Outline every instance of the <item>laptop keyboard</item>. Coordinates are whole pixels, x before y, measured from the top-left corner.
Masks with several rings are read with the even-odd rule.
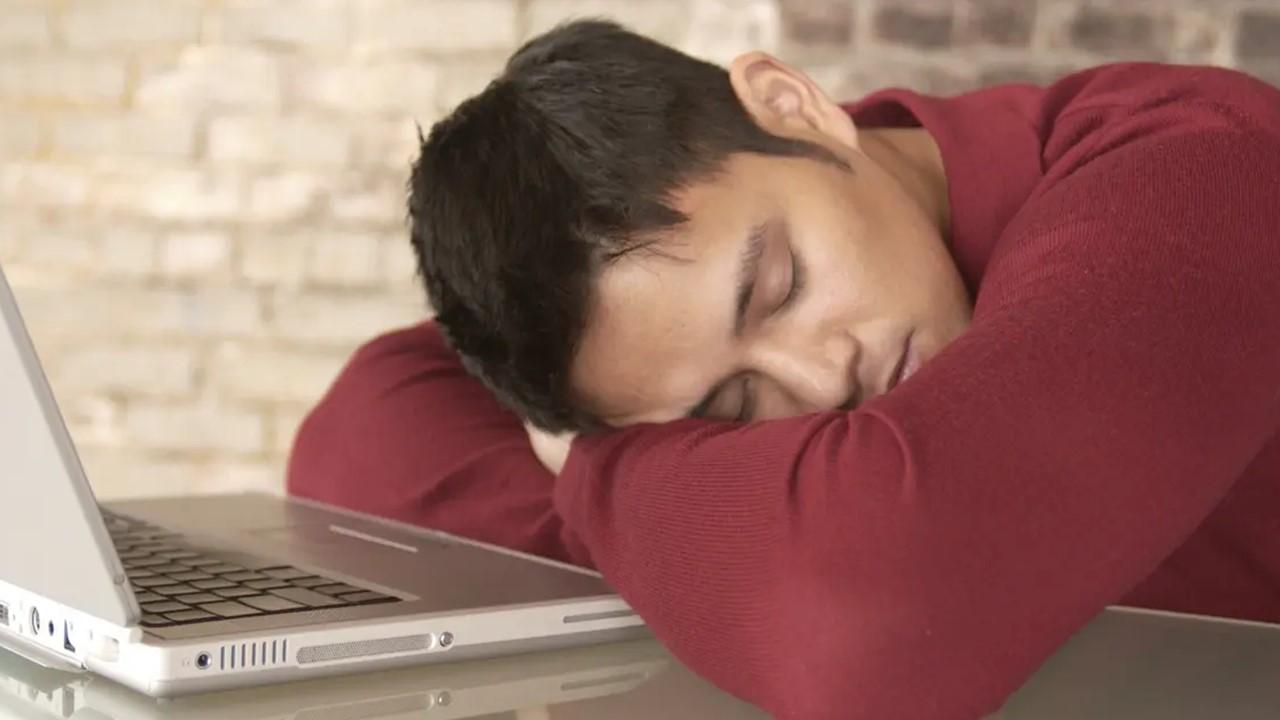
[[[181,535],[136,519],[103,510],[102,515],[143,614],[141,624],[147,627],[173,626],[229,619],[392,602],[400,599],[246,553],[191,546]]]

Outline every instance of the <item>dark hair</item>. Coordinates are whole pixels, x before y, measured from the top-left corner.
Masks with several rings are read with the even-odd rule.
[[[673,191],[714,174],[731,153],[746,152],[786,156],[807,156],[844,164],[823,147],[768,134],[754,123],[733,91],[727,71],[600,19],[568,22],[528,42],[510,58],[500,76],[434,126],[422,145],[409,182],[411,238],[428,297],[442,331],[469,371],[481,379],[505,404],[535,425],[548,430],[590,430],[600,423],[573,403],[568,372],[589,311],[592,279],[603,265],[641,247],[659,231],[676,227],[687,219],[668,203]]]

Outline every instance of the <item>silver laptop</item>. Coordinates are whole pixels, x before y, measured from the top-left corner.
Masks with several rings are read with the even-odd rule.
[[[642,621],[597,575],[571,566],[332,507],[262,494],[172,498],[100,504],[94,498],[3,273],[0,269],[0,644],[49,668],[91,670],[155,698],[401,665],[480,657],[644,636]]]

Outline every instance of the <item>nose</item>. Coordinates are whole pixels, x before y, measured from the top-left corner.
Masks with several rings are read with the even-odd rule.
[[[861,344],[846,330],[835,330],[801,341],[778,338],[760,345],[756,364],[761,373],[773,379],[804,411],[816,411],[836,408],[861,394],[857,372]]]

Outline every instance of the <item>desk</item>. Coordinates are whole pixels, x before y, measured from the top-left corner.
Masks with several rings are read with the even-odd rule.
[[[481,717],[493,720],[701,720],[766,718],[765,714],[713,688],[671,658],[655,641],[644,640],[538,654],[415,668],[154,701],[100,678],[47,670],[0,650],[0,719],[150,720],[156,718],[191,720],[422,720]],[[990,720],[1051,720],[1085,718],[1188,720],[1193,718],[1270,719],[1280,714],[1280,627],[1111,608],[1057,652]]]

